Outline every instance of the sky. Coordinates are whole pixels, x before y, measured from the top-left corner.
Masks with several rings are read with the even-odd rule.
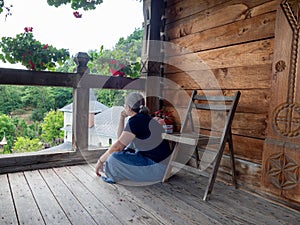
[[[103,3],[97,6],[96,10],[85,11],[81,9],[77,10],[82,14],[82,18],[75,18],[73,14],[75,10],[71,9],[70,5],[62,6],[56,8],[47,4],[47,0],[5,0],[5,6],[12,4],[14,6],[11,8],[12,16],[8,16],[5,21],[5,9],[0,16],[0,37],[5,36],[15,37],[16,34],[24,32],[24,27],[33,27],[33,32],[34,38],[44,44],[52,45],[57,48],[62,48],[69,49],[71,55],[75,55],[78,52],[86,52],[89,50],[98,50],[102,44],[106,49],[110,49],[116,44],[120,37],[127,37],[137,28],[142,27],[143,17],[142,3],[135,0],[103,0]],[[0,61],[0,67],[13,68],[20,68],[24,69],[25,67],[18,65],[5,64]]]

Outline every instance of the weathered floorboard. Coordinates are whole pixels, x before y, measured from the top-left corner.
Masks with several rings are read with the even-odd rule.
[[[59,203],[63,208],[68,217],[72,224],[91,225],[97,224],[86,209],[82,206],[80,202],[68,188],[58,176],[52,169],[45,169],[47,170],[42,170],[41,173],[48,185],[51,189],[53,194]]]
[[[228,188],[225,184],[218,184],[218,186],[214,188],[211,198],[207,203],[209,208],[213,211],[223,212],[226,216],[226,218],[230,218],[234,221],[238,222],[242,222],[242,224],[272,224],[276,225],[291,224],[295,224],[300,221],[300,217],[290,215],[284,208],[280,210],[282,214],[279,216],[276,214],[277,206],[271,203],[244,192],[236,192],[232,187]],[[186,179],[185,176],[177,176],[171,181],[172,185],[165,185],[163,189],[181,199],[189,198],[190,204],[198,208],[198,204],[193,201],[190,196],[197,196],[201,197],[204,192],[203,183],[208,181],[208,178],[194,174],[189,173],[182,171],[182,175],[185,175],[193,179]],[[180,192],[174,192],[172,189],[180,190]],[[182,188],[182,183],[185,182],[185,188]]]
[[[62,225],[66,225],[71,224],[66,215],[55,198],[52,194],[51,191],[45,182],[45,181],[41,175],[37,170],[33,170],[35,171],[30,171],[24,172],[27,181],[29,186],[30,186],[32,193],[38,205],[46,224],[57,225],[61,224]]]
[[[89,224],[131,224],[135,225],[146,224],[174,225],[205,224],[229,225],[234,224],[284,224],[295,225],[300,223],[300,211],[274,204],[262,198],[224,184],[220,182],[216,182],[213,192],[209,201],[203,201],[202,197],[209,178],[200,175],[195,169],[186,168],[174,176],[166,183],[161,183],[145,186],[126,186],[118,184],[107,184],[94,174],[94,164],[44,169],[0,175],[1,188],[0,193],[0,224],[28,225],[37,224],[70,224],[74,225]]]
[[[18,224],[17,219],[14,207],[13,198],[12,200],[11,195],[9,183],[7,177],[7,175],[0,175],[0,182],[1,186],[0,191],[0,197],[1,201],[0,206],[0,224],[5,224],[3,225],[12,224]]]
[[[110,225],[112,224],[117,225],[121,224],[121,223],[118,218],[113,215],[105,206],[102,202],[97,199],[97,195],[95,195],[91,192],[83,185],[81,181],[72,174],[72,168],[69,172],[68,168],[63,167],[54,169],[57,175],[61,178],[68,188],[74,195],[83,206],[88,210],[90,215],[97,221],[101,221],[101,224],[105,224]],[[88,176],[87,173],[86,176]]]
[[[91,176],[95,172],[90,168],[86,166],[82,168],[78,167],[72,167],[72,171],[89,189],[93,193],[98,196],[99,199],[120,219],[122,223],[141,224],[168,224],[163,218],[156,215],[147,209],[149,208],[141,205],[136,202],[125,196],[119,190],[118,185],[114,185],[108,184],[102,181],[99,177]],[[106,196],[110,196],[109,198]]]
[[[15,204],[15,207],[17,211],[18,220],[20,224],[27,224],[38,225],[45,224],[45,222],[36,203],[29,186],[28,185],[23,173],[21,172],[17,173],[9,174],[9,180],[11,185],[12,193],[12,197]]]
[[[202,224],[220,224],[219,222],[207,216],[202,212],[196,210],[188,204],[184,202],[175,202],[173,194],[164,193],[160,193],[159,189],[153,192],[153,188],[151,185],[150,190],[146,187],[119,187],[115,184],[115,188],[124,196],[130,200],[131,198],[137,205],[146,205],[149,212],[153,212],[150,214],[156,214],[160,216],[160,219],[163,224],[180,224],[184,225],[191,224],[197,224],[197,217],[200,212],[202,219]],[[171,221],[162,220],[161,218],[168,218],[171,217]]]

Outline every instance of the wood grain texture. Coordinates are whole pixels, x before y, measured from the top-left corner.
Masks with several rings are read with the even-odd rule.
[[[258,66],[262,65],[271,64],[273,59],[273,49],[274,39],[268,39],[266,40],[261,40],[253,42],[230,46],[217,49],[210,50],[202,52],[179,55],[173,57],[171,56],[165,60],[166,65],[165,67],[166,73],[172,73],[182,71],[188,72],[199,73],[199,71],[204,71],[221,68],[241,67],[246,66]]]
[[[168,0],[166,13],[167,19],[167,24],[172,23],[186,19],[186,21],[191,20],[194,22],[199,18],[209,18],[213,21],[210,16],[218,13],[222,13],[221,9],[225,10],[236,5],[238,5],[237,9],[242,7],[244,10],[237,15],[235,19],[241,19],[258,15],[275,10],[277,5],[279,4],[280,0],[271,1],[269,0],[240,1],[238,0],[215,0],[211,1],[195,0],[186,1]],[[226,18],[218,18],[216,17],[217,21],[232,18],[231,15],[226,15]],[[203,22],[203,26],[206,26]]]
[[[107,184],[94,174],[94,163],[80,166],[60,167],[48,170],[35,170],[22,173],[7,174],[0,176],[2,189],[7,195],[0,195],[0,208],[14,202],[16,208],[5,214],[1,211],[1,224],[48,224],[88,224],[111,224],[138,225],[142,224],[165,225],[216,224],[220,225],[245,224],[254,225],[258,224],[293,225],[300,224],[300,212],[287,207],[270,202],[257,195],[253,195],[240,189],[236,189],[219,180],[216,183],[211,198],[208,202],[202,201],[201,197],[208,179],[202,172],[188,166],[183,168],[166,183],[159,183],[147,186],[128,186],[117,184]],[[244,182],[259,185],[256,175],[259,174],[260,166],[238,160],[237,165],[239,172],[239,186]],[[229,177],[228,170],[224,169],[219,174],[218,178]],[[34,220],[34,215],[41,215],[42,221]],[[227,157],[222,162],[226,168]],[[20,220],[16,221],[17,216]],[[250,169],[252,173],[247,172]]]
[[[252,18],[240,21],[226,25],[195,33],[191,33],[191,34],[174,40],[170,39],[174,44],[187,48],[192,51],[195,52],[218,48],[247,42],[254,41],[261,39],[265,39],[274,37],[275,15],[275,11],[270,13],[266,14]],[[231,8],[229,12],[225,12],[227,15],[231,13]],[[222,14],[220,17],[224,17]]]

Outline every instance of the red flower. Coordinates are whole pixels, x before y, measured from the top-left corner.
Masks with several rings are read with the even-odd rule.
[[[112,75],[113,76],[119,76],[124,77],[126,75],[124,71],[123,70],[125,67],[125,65],[121,63],[117,62],[119,61],[115,59],[109,61],[109,68],[110,72]]]
[[[25,27],[24,30],[26,32],[32,32],[33,31],[33,27]]]
[[[78,11],[74,11],[73,14],[76,18],[82,18],[82,13],[81,15]]]
[[[48,48],[48,44],[45,44],[43,47],[43,49],[47,49]]]
[[[114,76],[120,76],[124,77],[125,75],[125,73],[119,70],[115,70],[111,68],[109,69],[113,77]]]
[[[167,111],[159,110],[154,113],[155,115],[154,119],[155,119],[160,123],[164,123],[168,125],[173,123],[172,122],[173,119],[171,115],[172,111],[167,112],[169,111]]]
[[[28,60],[28,62],[30,65],[30,69],[35,69],[35,64],[30,60]]]

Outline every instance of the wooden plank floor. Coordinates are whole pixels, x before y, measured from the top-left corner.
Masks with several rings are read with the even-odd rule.
[[[81,166],[63,167],[6,174],[0,175],[0,224],[11,224],[38,225],[42,224],[83,225],[106,224],[110,225],[129,224],[168,224],[172,225],[197,224],[248,224],[270,224],[274,225],[291,224],[300,224],[300,212],[277,205],[258,197],[218,182],[216,183],[210,200],[205,203],[202,199],[207,178],[186,171],[182,171],[174,177],[167,183],[141,187],[133,187],[107,184],[94,174],[93,165],[79,165]]]

